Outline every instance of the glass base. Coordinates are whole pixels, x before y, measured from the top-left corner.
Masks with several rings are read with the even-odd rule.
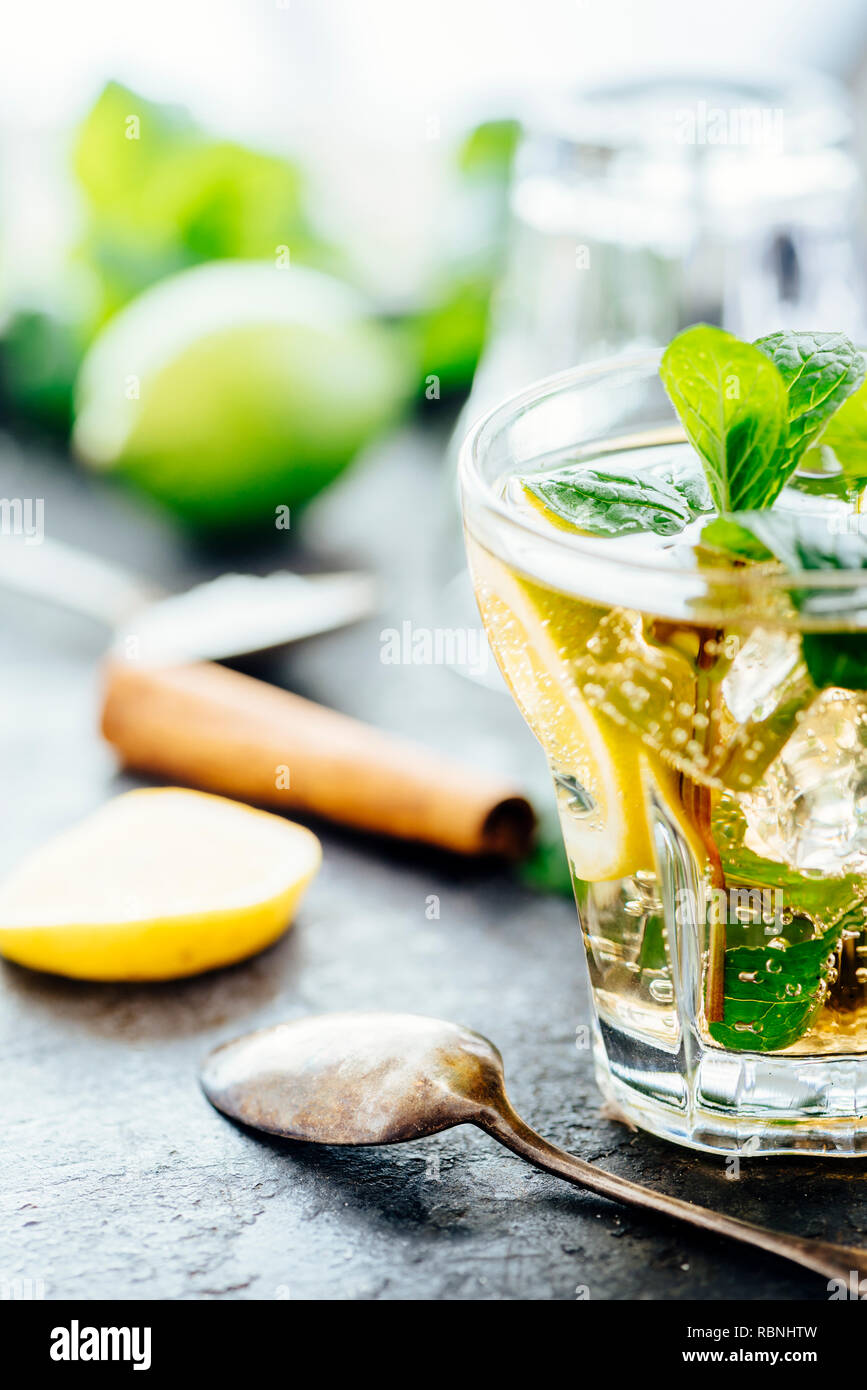
[[[704,1152],[749,1157],[773,1154],[794,1154],[849,1158],[867,1155],[867,1055],[810,1057],[737,1054],[715,1049],[699,1049],[692,1067],[684,1071],[681,1058],[645,1045],[636,1052],[631,1038],[628,1057],[622,1053],[623,1034],[617,1040],[601,1021],[595,1044],[596,1080],[604,1096],[633,1123],[658,1137]]]

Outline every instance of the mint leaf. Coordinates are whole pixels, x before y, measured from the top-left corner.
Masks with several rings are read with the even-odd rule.
[[[833,967],[831,962],[852,914],[859,923],[863,921],[864,886],[855,875],[832,880],[820,873],[812,876],[762,858],[745,846],[746,821],[742,811],[730,803],[723,803],[714,818],[713,830],[727,884],[759,889],[780,890],[791,921],[772,926],[770,936],[763,922],[728,925],[724,973],[724,1022],[708,1025],[713,1040],[730,1049],[764,1052],[788,1047],[807,1032],[823,1002]],[[786,944],[770,945],[772,939]]]
[[[701,458],[712,497],[719,512],[769,507],[787,480],[779,459],[788,434],[788,397],[781,373],[766,354],[719,328],[699,324],[676,336],[664,353],[660,370],[663,384],[681,420],[688,439]]]
[[[787,479],[793,473],[804,453],[816,441],[826,423],[861,384],[865,376],[865,361],[850,340],[841,333],[819,333],[782,331],[759,339],[753,344],[775,364],[785,384],[788,400],[788,432],[781,454],[780,465]]]
[[[768,562],[774,558],[773,553],[748,529],[733,517],[719,516],[704,526],[701,536],[701,543],[704,547],[721,553],[730,558],[753,562]]]
[[[765,1052],[783,1049],[800,1039],[810,1027],[821,1005],[831,971],[828,962],[839,946],[841,933],[831,926],[821,936],[776,949],[767,944],[758,947],[738,946],[726,949],[724,971],[724,1022],[709,1023],[709,1031],[714,1040],[729,1049]]]
[[[777,558],[791,574],[813,571],[864,571],[865,583],[831,590],[805,585],[792,590],[792,599],[801,612],[818,619],[850,613],[855,621],[867,607],[867,534],[847,529],[832,529],[833,516],[769,511],[739,514],[736,518],[719,518],[704,528],[702,540],[743,559],[760,559],[759,548]],[[802,637],[802,650],[809,675],[819,690],[830,685],[852,690],[867,690],[867,632],[805,632]]]
[[[838,513],[815,513],[766,510],[755,512],[743,512],[713,522],[704,528],[702,540],[710,533],[720,542],[727,540],[748,558],[756,558],[762,549],[773,554],[789,572],[832,570],[858,571],[867,568],[867,534],[836,523],[847,523],[848,515]],[[817,599],[821,590],[799,591]]]
[[[713,509],[702,474],[690,464],[660,464],[641,473],[621,473],[600,468],[574,465],[555,474],[542,477],[525,476],[518,481],[559,518],[577,529],[600,536],[620,536],[648,531],[665,536],[678,533],[697,516]]]
[[[867,633],[805,633],[802,638],[802,646],[805,662],[813,680],[818,687],[838,687],[848,690],[867,690]]]
[[[867,480],[867,383],[863,383],[845,402],[830,420],[821,435],[820,444],[830,447],[847,477],[854,480]]]

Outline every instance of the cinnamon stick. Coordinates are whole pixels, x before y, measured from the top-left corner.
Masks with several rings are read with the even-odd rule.
[[[423,842],[466,855],[494,854],[517,858],[528,851],[534,826],[532,807],[510,783],[258,680],[212,663],[157,669],[112,661],[107,667],[101,731],[129,768],[278,810],[307,812],[367,831]]]

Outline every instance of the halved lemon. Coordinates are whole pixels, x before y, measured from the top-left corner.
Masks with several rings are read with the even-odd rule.
[[[526,720],[543,747],[560,786],[561,801],[573,784],[576,790],[574,810],[561,817],[568,856],[576,876],[588,882],[606,881],[654,870],[656,863],[647,803],[651,784],[681,824],[684,816],[677,808],[677,772],[665,766],[634,730],[623,727],[589,705],[576,681],[577,661],[607,615],[604,608],[558,594],[512,571],[471,539],[468,549],[480,609],[503,673]],[[587,810],[576,804],[584,796]]]
[[[30,855],[0,886],[0,954],[31,968],[92,980],[161,980],[191,975],[239,961],[265,948],[284,932],[321,861],[321,844],[309,830],[282,818],[221,797],[177,788],[136,790],[119,796]]]

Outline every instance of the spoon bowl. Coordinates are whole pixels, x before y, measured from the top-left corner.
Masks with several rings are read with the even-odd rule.
[[[243,1123],[286,1138],[332,1145],[380,1145],[420,1138],[462,1123],[479,1122],[484,1111],[503,1094],[503,1064],[498,1050],[481,1035],[452,1023],[414,1015],[337,1013],[285,1023],[258,1031],[218,1047],[205,1061],[200,1078],[206,1095],[218,1110]]]

